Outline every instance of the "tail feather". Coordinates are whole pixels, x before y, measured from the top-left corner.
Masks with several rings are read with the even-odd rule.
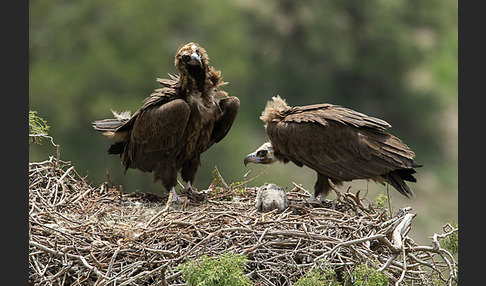
[[[412,191],[405,182],[404,180],[415,182],[416,182],[416,180],[413,176],[412,174],[416,171],[412,169],[400,169],[398,170],[388,172],[387,176],[386,177],[387,181],[399,192],[405,196],[409,198],[411,197],[415,197],[414,193]]]
[[[94,121],[93,124],[92,122],[94,130],[106,132],[109,131],[113,132],[125,122],[121,121],[120,121],[116,119],[106,119],[102,120]]]
[[[119,127],[129,120],[131,116],[130,111],[125,111],[120,113],[116,113],[118,112],[112,110],[112,112],[115,118],[111,119],[105,119],[92,122],[93,128],[98,131],[108,132],[112,132],[116,131]]]
[[[415,177],[412,175],[416,173],[417,172],[413,169],[399,169],[394,171],[401,179],[406,181],[415,182],[417,181]]]
[[[119,113],[112,110],[114,117],[113,119],[107,119],[99,120],[92,122],[92,125],[95,130],[104,132],[103,134],[109,138],[115,141],[108,150],[108,154],[123,154],[125,147],[127,143],[129,133],[125,131],[118,131],[119,128],[129,121],[131,117],[130,111],[126,111]]]

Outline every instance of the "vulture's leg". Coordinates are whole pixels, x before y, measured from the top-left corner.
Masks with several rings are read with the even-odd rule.
[[[183,164],[181,171],[181,177],[184,182],[186,182],[185,188],[182,191],[187,197],[193,201],[197,201],[201,200],[200,195],[197,191],[193,189],[194,178],[195,178],[198,168],[200,165],[200,156],[196,156],[186,161]]]
[[[184,191],[191,193],[193,190],[192,185],[190,181],[188,181],[185,186]]]
[[[172,187],[170,191],[173,195],[172,200],[172,202],[181,203],[182,203],[186,200],[182,197],[178,196],[176,192],[175,187]]]
[[[184,162],[181,171],[181,177],[184,182],[186,182],[186,188],[184,189],[192,189],[192,185],[194,182],[195,177],[199,166],[199,161],[200,159],[198,155],[196,158],[192,158]]]
[[[193,189],[192,184],[190,181],[188,181],[185,186],[183,190],[184,194],[191,198],[198,194],[198,192],[197,191]]]
[[[314,195],[312,199],[317,200],[321,201],[319,202],[324,202],[331,188],[328,181],[328,177],[323,175],[319,173],[317,173],[317,180],[314,187]]]
[[[327,177],[318,173],[317,174],[317,180],[314,186],[314,193],[310,199],[306,200],[309,204],[314,205],[322,205],[322,204],[325,200],[326,196],[329,191],[329,186],[327,181]]]
[[[186,183],[185,187],[183,190],[184,193],[187,197],[189,199],[193,202],[199,203],[200,202],[204,201],[206,198],[206,193],[203,192],[199,192],[192,187],[192,183],[189,181],[187,182]]]
[[[154,181],[161,180],[163,185],[167,190],[173,194],[172,202],[184,202],[184,199],[178,196],[176,192],[175,187],[177,184],[177,169],[175,168],[175,164],[173,156],[169,153],[168,153],[158,162],[154,171]]]

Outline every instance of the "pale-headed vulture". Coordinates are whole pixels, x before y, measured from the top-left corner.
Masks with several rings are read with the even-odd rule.
[[[350,181],[358,179],[372,180],[381,183],[389,183],[399,192],[407,197],[415,196],[405,181],[416,182],[414,168],[422,166],[413,161],[415,153],[398,138],[387,132],[390,125],[383,120],[368,116],[362,113],[336,105],[328,104],[320,104],[291,107],[279,96],[275,96],[269,101],[260,118],[264,123],[269,140],[252,153],[246,156],[244,160],[245,165],[249,163],[270,164],[277,161],[286,163],[290,161],[300,167],[307,166],[317,172],[317,180],[314,187],[314,197],[324,201],[331,188],[328,178],[336,185],[341,185],[343,181]]]

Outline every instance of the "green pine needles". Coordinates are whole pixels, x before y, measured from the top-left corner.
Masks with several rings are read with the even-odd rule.
[[[308,272],[295,283],[294,286],[341,286],[338,280],[337,276],[335,272],[330,266],[325,266],[317,269],[316,272],[310,271]]]
[[[248,277],[244,276],[244,270],[246,265],[247,259],[244,255],[231,254],[230,252],[227,252],[214,259],[206,255],[204,255],[195,260],[186,262],[178,266],[177,270],[181,271],[183,280],[187,282],[187,285],[196,286],[238,286],[253,285],[253,284]]]
[[[36,143],[40,144],[43,137],[38,135],[47,135],[47,133],[50,127],[49,127],[44,119],[38,116],[36,111],[29,111],[29,144],[34,143]]]
[[[360,264],[352,271],[351,275],[346,275],[344,285],[363,286],[371,285],[380,286],[387,286],[389,281],[387,277],[384,273],[380,272],[373,268],[371,268],[364,264]]]
[[[343,278],[339,279],[336,271],[329,266],[325,265],[317,269],[316,272],[309,271],[306,275],[299,279],[294,285],[297,286],[362,286],[370,285],[379,286],[384,286],[388,285],[389,281],[387,277],[384,273],[379,272],[373,268],[368,267],[366,264],[360,264],[350,273],[352,274],[345,273]]]
[[[442,239],[441,237],[441,245],[453,255],[457,255],[458,253],[458,227],[457,223],[454,221],[444,226],[444,230],[446,233]]]

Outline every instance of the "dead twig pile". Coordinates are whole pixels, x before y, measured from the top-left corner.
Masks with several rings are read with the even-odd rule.
[[[282,213],[260,213],[252,206],[257,188],[245,188],[229,201],[208,199],[204,203],[180,205],[171,204],[166,198],[140,193],[124,194],[120,199],[120,191],[105,183],[99,187],[91,187],[68,163],[52,157],[47,161],[29,164],[29,283],[37,285],[171,285],[184,284],[176,267],[188,259],[195,259],[203,255],[216,256],[227,251],[248,256],[247,274],[256,285],[292,285],[301,276],[316,269],[323,263],[333,267],[341,276],[363,263],[387,274],[390,282],[399,285],[429,285],[431,281],[441,281],[451,285],[457,277],[457,263],[452,255],[440,245],[440,239],[456,232],[458,228],[450,228],[447,233],[433,236],[431,246],[418,246],[408,235],[414,215],[406,207],[390,218],[384,209],[379,210],[355,193],[338,193],[338,198],[324,206],[314,207],[306,203],[308,193],[298,185],[287,194],[291,205]]]

